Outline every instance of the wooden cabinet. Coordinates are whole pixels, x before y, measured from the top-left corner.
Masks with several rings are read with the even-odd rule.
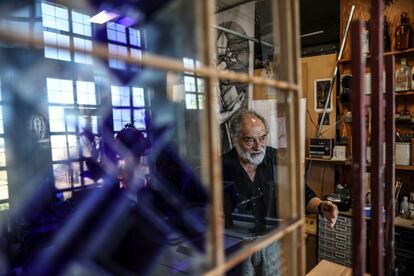
[[[409,67],[414,69],[414,0],[402,0],[400,1],[393,1],[393,4],[384,7],[384,13],[385,19],[388,23],[391,46],[391,50],[384,53],[384,56],[395,55],[396,70],[400,69],[401,59],[406,59]],[[407,143],[403,153],[406,156],[412,156],[404,159],[410,162],[400,162],[400,155],[396,156],[396,179],[400,179],[403,184],[398,202],[400,202],[403,196],[408,196],[409,192],[414,190],[414,156],[412,152],[414,149],[412,137],[414,139],[414,86],[411,90],[402,92],[395,92],[396,108],[396,131],[403,141]],[[339,127],[337,131],[337,140],[346,141],[350,159],[352,155],[351,148],[352,143],[351,138],[351,125],[348,118],[351,110],[350,97],[345,94],[342,88],[341,79],[346,75],[352,75],[351,68],[351,63],[350,40],[348,36],[342,58],[339,63],[339,75],[338,79],[339,91],[337,99]],[[355,7],[354,19],[361,19],[367,22],[370,18],[370,1],[366,0],[341,0],[341,36],[343,36],[351,7],[354,3]],[[410,48],[402,51],[395,51],[395,30],[400,23],[400,16],[404,11],[408,14],[410,25],[412,30],[411,35]],[[367,146],[370,141],[370,134],[371,130],[370,123],[370,108],[371,96],[369,92],[370,80],[370,57],[368,52],[365,72],[366,96],[367,109],[366,113],[367,121]],[[385,81],[385,72],[384,74],[384,83]]]

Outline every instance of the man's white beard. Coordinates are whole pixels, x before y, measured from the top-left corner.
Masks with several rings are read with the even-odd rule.
[[[241,148],[239,144],[235,143],[234,146],[240,158],[244,161],[257,166],[262,162],[265,156],[265,147],[261,147],[258,151],[250,150],[245,151]]]

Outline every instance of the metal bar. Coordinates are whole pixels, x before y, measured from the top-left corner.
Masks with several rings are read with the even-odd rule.
[[[386,77],[386,127],[387,125],[385,138],[386,144],[386,156],[385,179],[385,208],[386,212],[385,225],[385,260],[387,260],[385,264],[385,275],[394,275],[394,264],[395,260],[394,247],[394,238],[395,230],[394,226],[395,222],[395,204],[394,193],[395,171],[395,164],[394,160],[395,152],[395,93],[394,95],[395,87],[395,55],[385,57]]]
[[[314,31],[316,32],[307,33],[302,35],[300,35],[300,39],[301,38],[317,35],[322,34],[325,32],[322,30],[318,31]]]
[[[384,136],[383,87],[383,0],[373,0],[371,3],[371,47],[370,51],[371,55],[371,68],[372,78],[371,82],[372,92],[371,98],[372,108],[372,149],[371,186],[371,202],[372,212],[371,227],[371,247],[370,252],[374,253],[370,257],[371,275],[376,276],[383,275],[384,260],[383,257],[384,242],[383,237],[383,223],[384,187],[384,171],[383,148]]]
[[[352,5],[348,20],[344,34],[344,36],[341,43],[340,51],[339,51],[335,67],[331,79],[330,86],[326,102],[324,108],[322,116],[318,129],[317,136],[316,138],[319,138],[322,130],[323,124],[331,96],[334,84],[336,79],[338,69],[338,65],[337,67],[339,61],[342,57],[343,50],[345,46],[347,34],[348,34],[351,21],[354,13],[355,7],[355,5]]]
[[[365,60],[362,51],[362,37],[363,23],[360,19],[352,23],[351,30],[351,40],[352,72],[353,76],[351,97],[352,107],[352,156],[352,181],[353,185],[352,190],[352,243],[352,272],[355,276],[364,275],[366,265],[365,254],[365,228],[366,228],[364,215],[365,195],[365,187],[364,176],[366,168],[365,154],[366,144],[365,111],[364,78]]]

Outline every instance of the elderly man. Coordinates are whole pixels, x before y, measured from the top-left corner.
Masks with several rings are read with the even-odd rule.
[[[248,230],[257,236],[266,233],[265,217],[277,217],[277,199],[276,194],[277,172],[277,150],[266,146],[269,129],[264,118],[253,111],[244,110],[236,114],[233,118],[230,125],[230,133],[234,147],[222,156],[224,189],[225,189],[224,198],[225,227],[230,229],[233,225],[232,212],[236,211],[253,215],[254,219],[254,228]],[[279,243],[275,242],[264,249],[254,254],[237,269],[242,269],[242,275],[279,275]],[[310,188],[305,185],[306,212],[311,213],[318,213],[327,218],[330,226],[334,226],[338,213],[337,206],[328,201],[321,201]]]

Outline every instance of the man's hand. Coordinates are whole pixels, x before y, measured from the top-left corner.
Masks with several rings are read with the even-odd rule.
[[[321,211],[323,215],[327,220],[328,222],[328,226],[332,229],[334,226],[336,222],[338,215],[338,209],[336,205],[329,201],[323,201],[320,203],[321,207]]]

